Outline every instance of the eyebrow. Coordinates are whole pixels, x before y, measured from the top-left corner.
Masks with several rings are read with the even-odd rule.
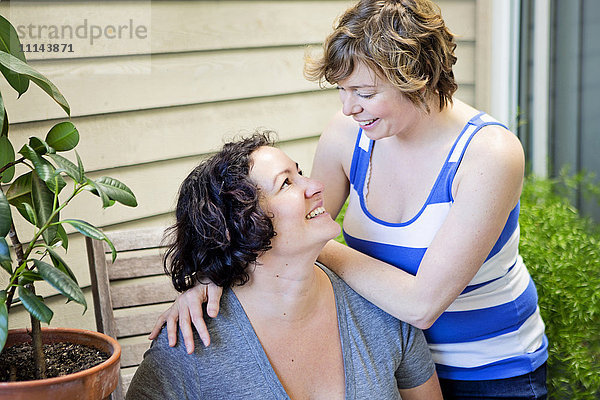
[[[351,85],[353,86],[349,86],[346,88],[353,89],[374,89],[378,87],[375,85]],[[337,85],[338,88],[343,88],[343,86],[338,84]]]
[[[276,174],[273,180],[272,185],[272,189],[274,189],[276,183],[279,178],[279,176],[286,174],[289,174],[293,171],[289,168],[286,168],[286,169]],[[296,167],[296,172],[299,171],[299,166],[297,162],[295,163]]]

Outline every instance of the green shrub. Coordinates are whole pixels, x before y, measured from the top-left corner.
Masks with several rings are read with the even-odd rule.
[[[576,209],[571,206],[566,196],[556,194],[558,187],[566,187],[547,180],[528,178],[524,186],[520,219],[521,231],[520,252],[537,286],[540,310],[546,326],[546,334],[549,340],[548,385],[551,399],[597,399],[600,389],[600,234],[589,220],[581,217]]]
[[[565,188],[573,187],[572,181],[561,180],[561,184],[548,180],[528,178],[525,183],[521,200],[521,214],[520,218],[521,234],[520,252],[537,286],[540,310],[545,323],[549,342],[548,385],[550,399],[573,400],[597,399],[600,389],[600,234],[590,221],[580,216],[577,210],[570,205]],[[341,224],[346,208],[346,204],[336,220]],[[343,235],[335,239],[344,244]]]

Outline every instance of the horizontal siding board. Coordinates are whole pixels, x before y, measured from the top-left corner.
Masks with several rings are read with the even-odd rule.
[[[67,60],[38,63],[33,62],[32,66],[44,74],[55,84],[70,103],[72,116],[77,116],[176,106],[290,93],[317,89],[318,85],[304,79],[302,73],[303,58],[305,51],[304,47],[263,49],[253,51],[240,50],[223,52],[191,53],[149,56],[132,56],[117,58],[100,58],[91,62],[87,59]],[[12,123],[65,117],[64,113],[58,105],[54,105],[48,96],[32,84],[29,90],[16,102],[16,96],[6,96],[4,100]],[[10,93],[7,83],[0,85],[1,93]]]
[[[46,43],[72,44],[73,52],[28,53],[29,60],[68,58],[82,58],[146,54],[172,53],[257,47],[282,46],[321,42],[330,31],[333,21],[351,2],[345,1],[136,1],[112,2],[95,2],[91,8],[86,2],[55,3],[49,8],[38,2],[18,2],[0,7],[18,29],[24,45]],[[96,39],[92,38],[92,28]]]
[[[474,0],[439,0],[435,1],[439,6],[442,12],[442,16],[449,30],[456,35],[456,39],[458,42],[463,41],[474,41],[476,37],[475,32],[476,22],[476,5]]]
[[[298,47],[199,53],[192,53],[95,59],[93,63],[89,59],[58,60],[47,62],[32,62],[32,66],[47,76],[59,89],[71,104],[71,117],[128,111],[277,95],[318,89],[318,85],[303,78],[302,71],[305,47]],[[5,95],[4,100],[12,123],[24,122],[65,117],[64,111],[36,86],[31,84],[29,91],[17,101],[15,95]],[[454,71],[458,82],[472,83],[474,78],[474,42],[462,42],[457,49],[458,61]],[[3,80],[0,85],[2,93],[14,93]]]
[[[458,89],[454,97],[455,97],[467,103],[467,104],[474,105],[475,97],[475,86],[470,84],[462,84],[460,85],[459,85]]]
[[[456,81],[460,84],[474,84],[475,82],[475,42],[462,42],[457,45],[455,52],[457,61],[453,69]]]
[[[250,131],[257,127],[263,127],[275,130],[281,140],[291,140],[319,134],[332,116],[340,107],[337,91],[325,90],[315,92],[188,106],[75,118],[73,122],[81,134],[81,139],[77,149],[88,171],[114,168],[192,156],[219,149],[223,142],[222,136],[233,136],[241,131]],[[30,136],[44,136],[55,121],[45,121],[17,125],[12,128],[11,135],[18,148],[27,141]],[[72,151],[61,154],[75,161]],[[114,150],[117,143],[119,151]]]
[[[92,293],[90,288],[85,288],[84,293],[88,307],[86,312],[82,314],[84,309],[80,304],[73,302],[66,303],[66,297],[60,296],[53,296],[45,299],[44,302],[50,309],[54,311],[54,315],[49,325],[43,324],[41,326],[78,328],[92,330],[96,330]],[[15,329],[19,328],[30,327],[30,320],[29,315],[21,304],[12,306],[9,315],[9,329]],[[45,296],[49,293],[42,290],[37,290],[38,285],[36,283],[36,294]],[[85,268],[87,271],[87,264]]]
[[[83,2],[55,3],[50,7],[43,7],[44,2],[15,2],[11,5],[1,4],[0,9],[17,26],[23,44],[70,44],[74,52],[31,52],[27,55],[30,60],[101,57],[112,56],[171,53],[270,46],[292,45],[321,42],[330,31],[334,21],[353,1],[225,1],[221,2],[209,1],[125,1],[119,2],[95,2],[93,8]],[[457,40],[474,40],[475,8],[472,1],[453,1],[443,0],[438,2],[447,25],[457,36]],[[92,39],[91,29],[100,38]]]
[[[303,79],[302,70],[305,48],[297,47],[243,51],[179,54],[148,57],[124,57],[117,60],[101,59],[91,63],[87,60],[63,60],[44,63],[39,70],[51,79],[71,103],[71,117],[118,112],[205,103],[317,90],[318,84]],[[61,108],[36,86],[31,84],[30,90],[17,101],[15,96],[5,95],[4,100],[12,123],[65,117]],[[472,83],[474,78],[474,65],[471,61],[474,55],[474,42],[464,42],[456,49],[459,60],[454,71],[458,82]],[[0,87],[1,93],[9,93],[13,90],[3,81]]]

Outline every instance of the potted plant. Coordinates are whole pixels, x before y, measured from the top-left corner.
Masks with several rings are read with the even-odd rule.
[[[107,176],[92,180],[87,177],[81,159],[74,149],[79,141],[79,133],[72,122],[65,121],[55,124],[44,137],[32,137],[16,152],[10,137],[8,116],[0,93],[0,182],[4,187],[0,186],[0,266],[9,276],[6,288],[0,288],[0,352],[6,353],[11,344],[31,340],[35,359],[35,376],[43,381],[0,383],[0,399],[35,398],[34,392],[42,392],[44,397],[65,398],[105,398],[115,388],[118,377],[120,348],[112,338],[98,333],[80,330],[63,332],[48,328],[41,329],[40,322],[49,323],[54,313],[35,292],[35,282],[46,281],[70,301],[76,302],[87,308],[85,297],[73,273],[59,253],[68,249],[68,236],[63,226],[67,225],[86,236],[105,241],[112,248],[113,262],[116,255],[114,247],[106,235],[90,223],[77,219],[61,219],[61,213],[73,199],[85,191],[101,198],[103,208],[111,206],[116,202],[132,207],[137,205],[135,196],[126,185]],[[70,108],[66,100],[52,82],[28,65],[15,30],[8,20],[0,16],[0,71],[10,86],[17,91],[19,97],[27,91],[30,83],[37,85],[55,101],[70,117]],[[109,359],[101,364],[85,371],[57,378],[45,378],[45,361],[43,345],[57,340],[84,344],[109,353]],[[30,315],[31,330],[8,331],[8,317],[11,305],[20,302]],[[23,217],[27,226],[33,228],[33,236],[25,243],[18,237],[13,218],[18,214]],[[55,394],[54,389],[61,386],[77,390],[76,397],[68,394]],[[76,162],[71,161],[58,153],[73,150]],[[27,171],[15,178],[15,167],[21,165]],[[96,390],[96,394],[80,397],[82,389]],[[13,391],[28,386],[30,391],[23,394]],[[96,338],[101,338],[105,344],[92,344]],[[51,385],[44,387],[46,381]]]

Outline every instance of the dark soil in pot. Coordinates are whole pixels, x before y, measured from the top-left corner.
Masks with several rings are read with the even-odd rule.
[[[47,364],[47,378],[57,377],[73,373],[90,368],[103,362],[111,356],[94,348],[78,344],[62,342],[43,345]],[[30,343],[24,343],[5,348],[0,355],[0,382],[35,380],[32,350]]]

